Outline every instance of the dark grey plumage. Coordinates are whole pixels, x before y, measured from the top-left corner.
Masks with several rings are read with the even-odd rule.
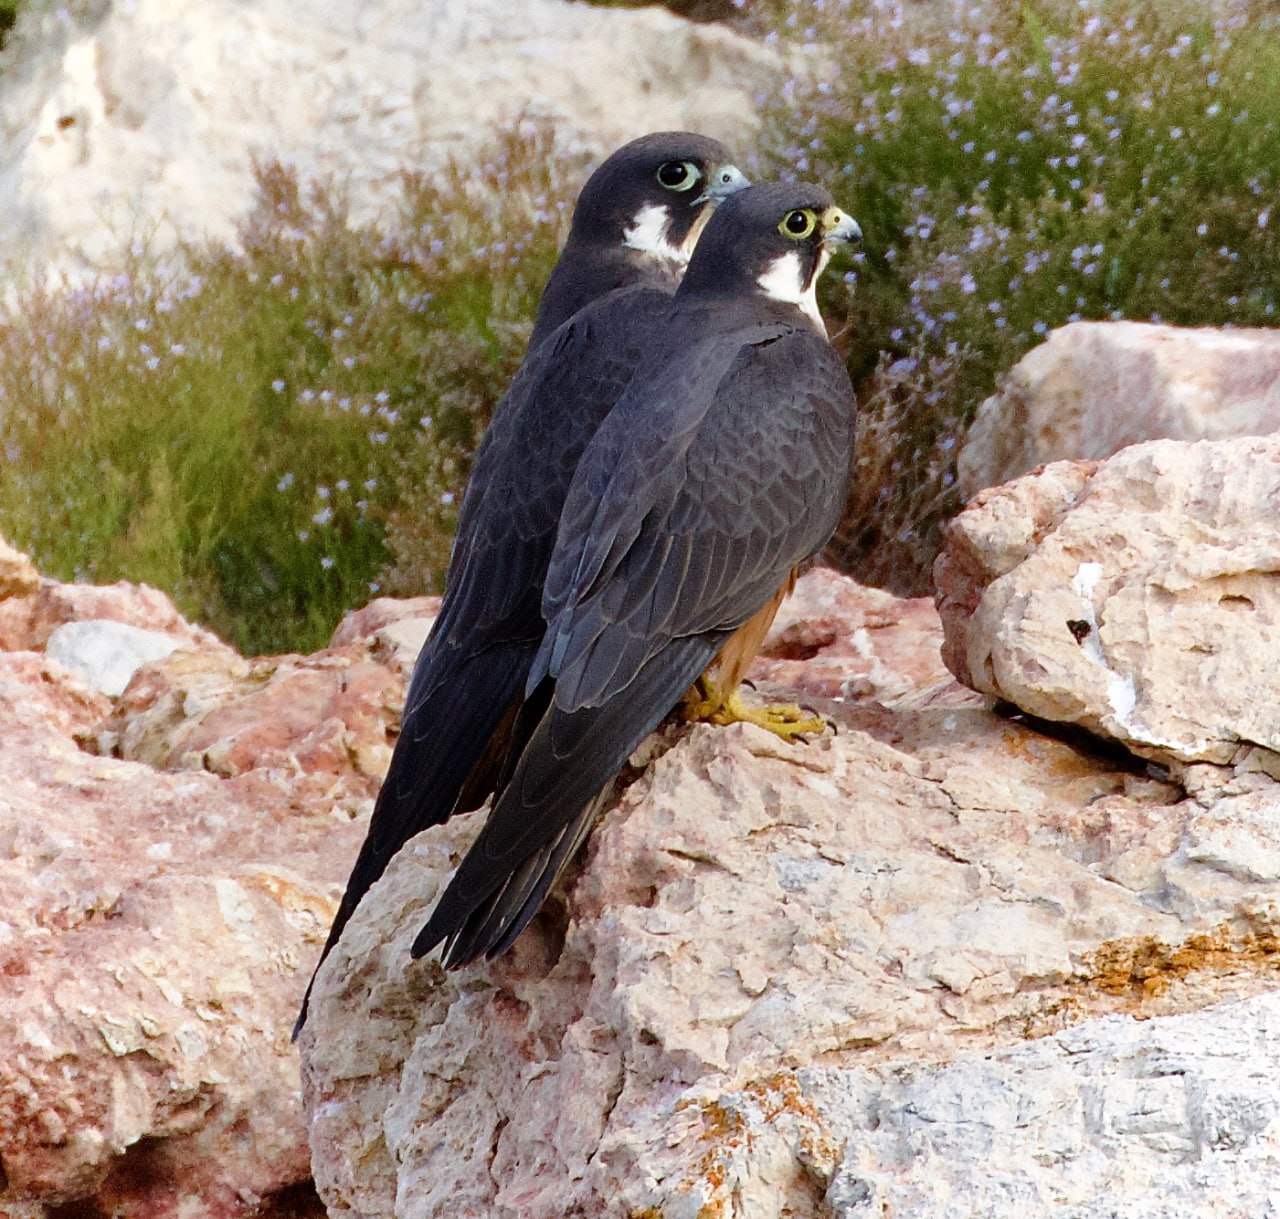
[[[810,309],[813,283],[825,262],[828,241],[860,235],[818,187],[771,184],[749,188],[723,204],[707,225],[685,277],[633,379],[580,458],[563,510],[540,606],[547,625],[530,667],[504,773],[489,818],[413,946],[418,957],[442,941],[448,968],[505,950],[532,918],[553,882],[588,833],[601,794],[639,742],[660,722],[737,631],[752,620],[799,564],[817,552],[832,534],[845,501],[852,452],[854,400],[847,372]]]
[[[419,657],[408,691],[401,732],[364,841],[321,954],[322,964],[363,897],[402,845],[424,828],[480,806],[492,791],[512,724],[522,704],[528,670],[542,640],[541,589],[563,501],[581,451],[626,385],[662,316],[710,204],[747,184],[721,144],[693,133],[672,132],[646,136],[617,151],[594,172],[578,198],[569,239],[544,294],[528,356],[496,411],[476,457],[462,506],[441,611]],[[678,260],[626,243],[639,226],[641,239],[657,238]],[[314,973],[294,1029],[295,1037],[305,1021]]]
[[[725,197],[747,183],[721,143],[689,132],[663,132],[641,137],[615,152],[592,174],[578,197],[568,239],[543,294],[530,342],[531,349],[581,308],[615,290],[639,284],[674,292],[709,211],[705,202]],[[636,222],[647,208],[665,214],[646,230]],[[655,236],[674,256],[657,255],[648,246]]]

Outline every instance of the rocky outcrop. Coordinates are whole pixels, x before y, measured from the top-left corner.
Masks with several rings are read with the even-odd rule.
[[[834,733],[807,746],[785,746],[756,728],[668,727],[645,746],[589,843],[583,862],[507,958],[445,976],[433,961],[411,962],[407,948],[475,829],[464,821],[419,835],[371,892],[320,976],[301,1052],[317,1185],[331,1213],[514,1216],[856,1216],[865,1208],[934,1216],[1023,1216],[1070,1204],[1079,1215],[1242,1214],[1235,1203],[1266,1196],[1255,1175],[1274,1166],[1280,1114],[1257,1050],[1275,1031],[1280,890],[1274,827],[1280,794],[1260,751],[1172,776],[1125,751],[993,713],[985,701],[929,671],[942,631],[920,603],[889,603],[815,572],[799,620],[780,623],[767,664],[814,665],[808,700],[832,720]],[[1006,550],[1029,545],[1046,516],[1026,494],[1003,505]],[[846,687],[821,673],[825,648],[876,655]],[[1055,467],[1059,500],[1069,501],[1093,467]]]
[[[236,0],[118,0],[96,6],[83,22],[46,6],[25,6],[0,84],[0,267],[83,275],[120,269],[131,242],[161,255],[179,238],[229,241],[254,197],[254,161],[281,160],[307,179],[324,176],[348,188],[356,218],[368,218],[392,205],[404,170],[436,172],[452,157],[466,163],[522,118],[549,121],[564,147],[600,152],[646,131],[689,127],[742,143],[755,128],[754,98],[776,86],[782,64],[774,51],[717,26],[694,25],[661,9],[610,9],[558,0],[523,0],[517,19],[501,0],[364,3],[356,9],[332,0],[240,2]]]
[[[1043,719],[1078,725],[1159,763],[1226,763],[1252,748],[1280,752],[1280,672],[1271,661],[1280,639],[1280,436],[1193,443],[1158,441],[1129,448],[1103,463],[1057,463],[1002,488],[985,491],[949,525],[947,545],[935,572],[946,635],[945,660],[962,682]]]
[[[310,1164],[289,1027],[384,767],[403,691],[402,666],[379,637],[393,619],[348,623],[343,644],[315,656],[247,661],[182,619],[162,593],[123,584],[101,589],[43,581],[16,553],[0,546],[0,619],[7,627],[0,663],[0,1041],[0,1213],[22,1219],[74,1212],[136,1216],[229,1216],[305,1206]],[[148,621],[174,650],[136,673],[123,697],[109,698],[49,655],[44,645],[80,622],[100,627]]]
[[[1270,330],[1187,329],[1133,322],[1079,322],[1056,331],[1012,368],[1000,390],[981,405],[959,454],[957,482],[966,498],[1009,481],[1048,461],[1107,458],[1126,446],[1153,439],[1195,440],[1266,434],[1280,429],[1280,334]]]
[[[322,971],[300,1048],[288,1032],[388,757],[405,683],[436,602],[376,602],[350,617],[317,655],[245,659],[188,625],[152,590],[57,586],[0,546],[0,618],[18,644],[0,652],[0,1002],[0,1214],[36,1219],[81,1212],[124,1217],[316,1213],[308,1171],[332,1213],[474,1216],[854,1216],[867,1209],[1002,1219],[1066,1208],[1083,1217],[1265,1214],[1280,1136],[1273,1077],[1280,933],[1280,766],[1259,725],[1274,651],[1266,564],[1271,440],[1141,446],[1104,463],[1061,464],[979,499],[953,533],[948,655],[977,656],[982,607],[1035,561],[1052,600],[1056,550],[1095,565],[1093,630],[1112,670],[1130,656],[1104,628],[1126,622],[1125,594],[1173,611],[1138,665],[1176,665],[1156,644],[1181,638],[1183,665],[1233,664],[1240,595],[1253,601],[1253,704],[1218,702],[1217,735],[1193,756],[1092,736],[1110,725],[1002,715],[940,668],[941,625],[929,602],[903,602],[819,570],[804,576],[752,675],[759,696],[793,696],[826,714],[833,730],[806,746],[785,746],[755,727],[666,726],[639,751],[580,861],[508,958],[446,976],[407,947],[476,828],[474,816],[420,835],[391,863]],[[82,610],[93,621],[137,620],[180,642],[111,698],[48,656],[47,642]],[[1216,679],[1186,695],[1200,721],[1230,684]],[[1195,600],[1193,578],[1230,584],[1226,599]],[[1005,603],[1005,619],[1035,623],[1031,596]],[[1079,701],[1096,688],[1081,669]]]

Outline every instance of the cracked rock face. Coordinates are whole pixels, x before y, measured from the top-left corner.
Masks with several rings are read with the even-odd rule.
[[[1019,477],[1041,464],[1055,461],[1106,458],[1129,445],[1155,439],[1198,440],[1264,434],[1280,430],[1280,333],[1258,329],[1192,329],[1132,322],[1078,322],[1052,332],[1047,341],[1027,354],[1008,374],[999,391],[981,404],[956,463],[958,484],[966,498]]]
[[[1263,1196],[1249,1175],[1273,1163],[1280,1102],[1248,1047],[1261,1045],[1276,1019],[1279,888],[1271,854],[1253,851],[1270,833],[1276,785],[1263,769],[1187,773],[1185,787],[1149,776],[1141,762],[994,715],[984,702],[940,676],[925,686],[902,681],[902,667],[919,673],[942,640],[937,621],[901,602],[890,624],[869,628],[884,605],[822,625],[824,610],[845,594],[823,573],[801,592],[814,616],[782,623],[765,666],[820,640],[853,651],[874,646],[878,665],[842,694],[814,664],[810,698],[839,732],[804,747],[784,745],[755,727],[667,727],[634,758],[633,779],[595,830],[581,864],[508,957],[444,976],[433,960],[410,962],[409,945],[475,830],[474,818],[419,835],[363,904],[320,977],[301,1046],[316,1184],[331,1213],[557,1219],[567,1214],[668,1219],[849,1216],[881,1211],[954,1217],[1040,1214],[1061,1202],[1100,1218],[1122,1200],[1157,1196],[1174,1209],[1134,1214],[1236,1214],[1215,1200]]]
[[[208,634],[183,622],[166,596],[146,588],[67,586],[39,578],[24,558],[0,544],[0,1047],[0,1214],[22,1219],[78,1213],[142,1219],[200,1219],[272,1212],[273,1198],[305,1206],[310,1164],[289,1030],[307,973],[322,940],[385,763],[405,680],[379,640],[393,619],[346,623],[343,644],[312,656],[244,660]],[[80,622],[156,627],[173,653],[140,669],[123,695],[111,699],[45,652],[47,642]]]
[[[1057,463],[1004,487],[984,492],[952,522],[934,574],[946,637],[943,658],[963,683],[1045,719],[1082,726],[1160,764],[1229,763],[1240,750],[1280,751],[1280,589],[1280,436],[1191,443],[1160,441],[1129,447],[1103,463]]]

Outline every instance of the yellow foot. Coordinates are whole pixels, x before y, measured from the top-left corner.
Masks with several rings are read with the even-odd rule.
[[[743,702],[736,689],[726,695],[704,676],[686,696],[680,713],[685,720],[707,722],[723,726],[739,722],[753,723],[788,741],[824,731],[826,724],[821,718],[809,715],[796,704],[768,704],[753,708]]]

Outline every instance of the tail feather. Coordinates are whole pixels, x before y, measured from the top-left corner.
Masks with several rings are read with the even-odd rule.
[[[365,894],[381,877],[392,858],[408,840],[428,827],[447,821],[455,812],[477,809],[492,792],[505,741],[518,708],[535,646],[521,642],[494,647],[469,657],[443,656],[434,662],[446,675],[428,683],[415,679],[413,686],[420,696],[408,706],[389,769],[376,801],[367,835],[352,870],[317,965],[316,972],[332,950]],[[303,999],[293,1035],[295,1039],[305,1023],[315,979],[314,971]]]
[[[651,732],[717,653],[725,632],[674,640],[641,669],[635,680],[601,706],[564,711],[552,702],[532,732],[494,804],[487,821],[412,946],[413,957],[422,957],[442,941],[449,941],[444,962],[450,967],[502,951],[529,922],[554,880],[589,832],[597,801],[638,744]]]
[[[445,943],[441,959],[446,969],[467,965],[482,955],[491,960],[507,951],[536,915],[547,895],[585,841],[612,793],[612,785],[607,785],[559,835],[528,858]]]

